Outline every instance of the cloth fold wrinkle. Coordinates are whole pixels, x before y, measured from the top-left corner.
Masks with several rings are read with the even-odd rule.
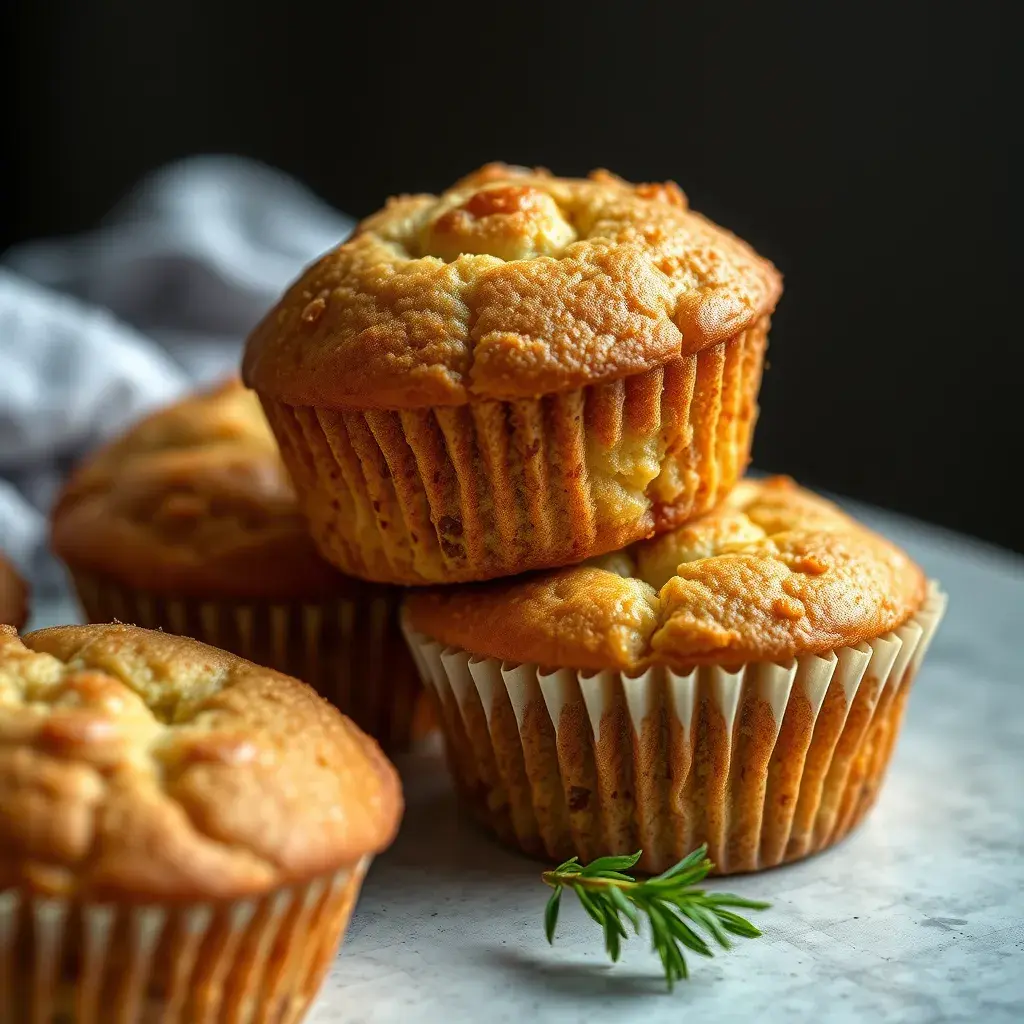
[[[349,235],[354,224],[283,173],[238,157],[202,156],[171,164],[143,180],[94,231],[64,239],[34,241],[9,250],[0,261],[0,547],[28,576],[38,597],[57,596],[64,588],[63,574],[46,550],[46,515],[64,474],[79,457],[147,412],[198,385],[236,371],[243,339],[254,324],[304,266]]]

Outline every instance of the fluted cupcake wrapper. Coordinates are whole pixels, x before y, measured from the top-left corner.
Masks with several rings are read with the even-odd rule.
[[[120,621],[188,636],[305,681],[389,750],[401,750],[432,727],[432,714],[397,624],[400,597],[384,588],[368,586],[365,599],[340,598],[317,603],[210,600],[172,597],[126,588],[90,574],[72,570],[72,581],[89,622]]]
[[[933,583],[922,609],[901,627],[876,639],[781,663],[756,662],[730,669],[702,665],[683,675],[659,666],[633,678],[611,670],[593,674],[509,663],[445,646],[403,625],[423,678],[438,694],[450,766],[459,790],[479,818],[505,841],[550,860],[643,852],[639,869],[659,874],[705,841],[718,873],[751,871],[793,860],[825,848],[846,834],[873,804],[892,753],[911,683],[946,606],[946,597]]]
[[[315,540],[326,558],[349,575],[386,582],[412,584],[476,580],[571,563],[617,548],[709,510],[736,483],[748,460],[768,327],[767,319],[732,339],[633,376],[533,399],[476,401],[461,406],[403,410],[339,411],[290,406],[262,396],[263,405],[296,486]]]
[[[295,1024],[304,1017],[330,967],[352,911],[369,861],[368,857],[356,865],[261,897],[222,903],[160,904],[77,903],[10,890],[0,892],[0,1024],[287,1024]]]

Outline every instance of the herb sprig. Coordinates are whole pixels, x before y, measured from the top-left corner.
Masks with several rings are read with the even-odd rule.
[[[683,948],[707,957],[714,956],[713,946],[698,931],[706,932],[723,950],[731,948],[730,935],[753,939],[762,933],[752,924],[729,908],[764,910],[771,904],[724,893],[710,893],[696,887],[715,865],[706,857],[707,848],[705,844],[659,876],[640,881],[625,873],[635,866],[641,855],[600,857],[584,867],[576,856],[542,875],[543,881],[554,890],[545,908],[544,923],[547,940],[553,944],[563,889],[572,889],[589,916],[603,929],[607,953],[613,962],[619,960],[622,939],[629,938],[623,918],[631,924],[635,933],[639,935],[641,918],[647,919],[652,941],[652,950],[660,957],[670,992],[676,982],[689,976]]]

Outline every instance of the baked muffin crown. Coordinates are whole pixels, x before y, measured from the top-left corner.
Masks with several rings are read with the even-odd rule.
[[[499,583],[414,593],[405,601],[409,625],[430,638],[484,656],[549,667],[636,672],[658,663],[682,670],[703,662],[731,665],[749,661],[789,659],[802,654],[821,653],[885,634],[910,618],[924,602],[927,581],[919,568],[900,550],[844,514],[837,507],[781,477],[760,481],[742,481],[719,508],[687,525],[580,566]]]
[[[388,845],[397,828],[403,802],[396,773],[374,742],[302,683],[194,641],[125,625],[55,627],[20,638],[11,627],[0,627],[0,888],[21,885],[43,894],[99,899],[203,900],[252,895],[353,864]]]
[[[178,595],[250,598],[317,598],[344,591],[351,583],[320,559],[297,505],[294,490],[256,396],[234,379],[156,411],[81,463],[60,495],[52,516],[52,547],[73,568],[94,572],[128,586]]]
[[[474,399],[508,400],[558,392],[637,373],[735,336],[772,311],[782,288],[778,272],[743,242],[688,209],[684,195],[674,184],[633,186],[604,171],[583,179],[557,178],[548,172],[491,164],[466,177],[440,196],[400,196],[361,223],[353,237],[311,265],[250,335],[243,366],[245,381],[263,394],[288,404],[324,408],[408,408],[463,404]]]

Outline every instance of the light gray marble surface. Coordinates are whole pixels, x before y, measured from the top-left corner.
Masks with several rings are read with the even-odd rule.
[[[460,818],[437,753],[421,752],[401,761],[409,809],[398,841],[372,867],[345,944],[310,1020],[311,1024],[501,1024],[518,1021],[659,1024],[683,1020],[797,1022],[1024,1022],[1024,678],[1017,643],[1024,643],[1024,561],[930,527],[871,511],[855,510],[912,552],[951,595],[949,611],[915,684],[901,741],[881,799],[864,825],[840,846],[802,863],[718,884],[740,893],[773,901],[771,910],[755,916],[765,935],[713,960],[691,958],[691,980],[669,995],[644,940],[631,939],[619,965],[607,964],[598,930],[570,899],[565,901],[555,947],[547,947],[540,924],[547,891],[538,878],[541,865],[504,850]],[[42,608],[34,626],[72,620],[69,605]]]

